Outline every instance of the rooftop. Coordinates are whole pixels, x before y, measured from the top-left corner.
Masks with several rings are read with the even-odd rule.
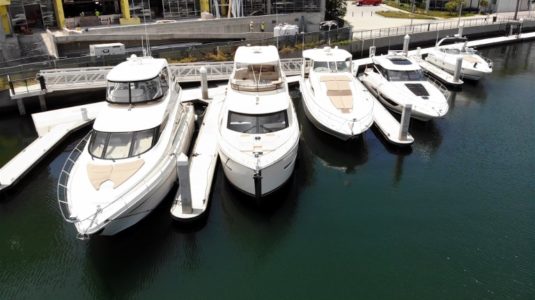
[[[327,47],[320,49],[315,49],[305,50],[302,57],[316,61],[343,61],[347,59],[352,59],[352,55],[347,51],[343,49],[338,49],[338,47],[333,48]]]
[[[115,67],[108,73],[107,78],[108,81],[125,82],[140,81],[152,79],[159,75],[162,69],[167,66],[167,61],[164,59],[155,59],[151,57],[137,57],[133,56],[126,61],[121,63]]]
[[[255,64],[274,64],[278,63],[280,59],[277,48],[274,46],[241,46],[236,51],[234,59],[236,63]]]

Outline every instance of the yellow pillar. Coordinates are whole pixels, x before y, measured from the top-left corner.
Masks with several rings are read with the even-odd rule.
[[[210,10],[209,4],[209,0],[200,0],[201,12],[209,12]]]
[[[63,7],[63,0],[53,0],[53,3],[56,17],[57,23],[57,27],[60,29],[64,28],[65,24],[65,19]]]
[[[8,10],[7,6],[10,4],[9,1],[6,1],[0,0],[0,22],[2,23],[2,27],[4,31],[5,34],[11,34],[11,30],[10,26]]]
[[[221,0],[221,16],[225,16],[227,15],[228,1],[226,0]]]
[[[140,24],[140,18],[131,18],[129,4],[128,0],[120,0],[120,5],[122,14],[122,18],[120,18],[120,24],[123,25]]]

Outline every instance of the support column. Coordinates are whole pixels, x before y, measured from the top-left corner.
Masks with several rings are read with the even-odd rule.
[[[322,20],[324,20],[326,11],[326,0],[320,0],[320,11]]]
[[[7,34],[5,35],[11,34],[11,28],[9,19],[8,6],[11,3],[8,1],[4,1],[0,0],[0,29],[3,30],[3,34]]]
[[[65,26],[65,20],[63,6],[63,0],[53,0],[53,4],[56,18],[57,22],[57,26],[59,29],[63,29]]]
[[[201,12],[210,12],[210,9],[209,0],[200,0],[200,6]]]
[[[120,4],[122,16],[122,18],[120,18],[120,24],[123,25],[127,25],[140,24],[140,18],[131,18],[129,7],[129,3],[128,0],[120,0]]]
[[[15,101],[17,101],[17,105],[18,107],[19,113],[21,116],[26,115],[26,112],[25,107],[23,101],[23,100],[24,99],[20,98]]]
[[[267,0],[266,3],[266,14],[269,15],[271,14],[272,5],[272,1],[271,0]]]
[[[189,164],[189,160],[187,156],[182,153],[177,157],[177,173],[179,182],[179,186],[182,203],[182,214],[190,214],[193,212],[192,207],[191,190],[190,183]]]
[[[46,99],[44,94],[42,94],[38,96],[40,105],[41,111],[46,111],[47,109],[46,103]]]

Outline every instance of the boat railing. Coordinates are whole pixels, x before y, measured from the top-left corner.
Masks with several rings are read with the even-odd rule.
[[[446,99],[450,96],[450,92],[447,87],[443,84],[437,79],[436,79],[432,76],[427,76],[427,80],[437,87],[442,94],[443,94]]]
[[[59,176],[57,187],[57,197],[60,211],[64,219],[68,222],[72,223],[77,221],[77,219],[71,217],[68,200],[68,188],[67,184],[71,172],[77,159],[79,158],[83,151],[90,137],[91,133],[90,131],[83,139],[79,141],[69,155],[63,166]]]
[[[90,220],[90,225],[86,228],[89,230],[97,219],[99,215],[103,213],[112,206],[119,204],[121,209],[133,203],[130,201],[125,201],[125,197],[134,191],[138,194],[145,194],[152,190],[159,182],[156,180],[160,178],[165,178],[165,176],[169,176],[169,174],[164,174],[164,170],[170,172],[169,165],[177,160],[169,158],[165,160],[164,164],[156,168],[137,184],[135,188],[127,191],[116,199],[108,203],[104,206],[98,206],[94,213],[88,215],[81,219],[71,217],[65,219],[70,222],[80,223]],[[180,143],[188,132],[190,124],[187,122],[182,122],[180,126],[177,130],[176,135],[180,137],[176,143]],[[180,116],[179,120],[186,118],[188,114],[193,114],[193,108],[189,106],[183,110]],[[65,216],[63,209],[68,208],[67,198],[63,197],[64,200],[60,201],[60,206],[62,209],[62,213]],[[66,181],[64,181],[64,194],[67,195]],[[58,200],[60,193],[58,190]],[[172,156],[176,158],[176,155]],[[61,207],[64,204],[64,208]],[[113,210],[117,212],[117,209]],[[85,234],[81,235],[85,237]],[[70,169],[72,169],[71,165]]]

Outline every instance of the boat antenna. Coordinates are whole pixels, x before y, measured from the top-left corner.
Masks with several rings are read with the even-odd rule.
[[[146,43],[146,56],[151,56],[150,45],[150,40],[147,31],[146,15],[145,13],[144,2],[143,0],[141,1],[143,18],[145,35]],[[149,2],[149,7],[150,5],[150,0]],[[150,12],[150,7],[149,9],[149,14]]]

